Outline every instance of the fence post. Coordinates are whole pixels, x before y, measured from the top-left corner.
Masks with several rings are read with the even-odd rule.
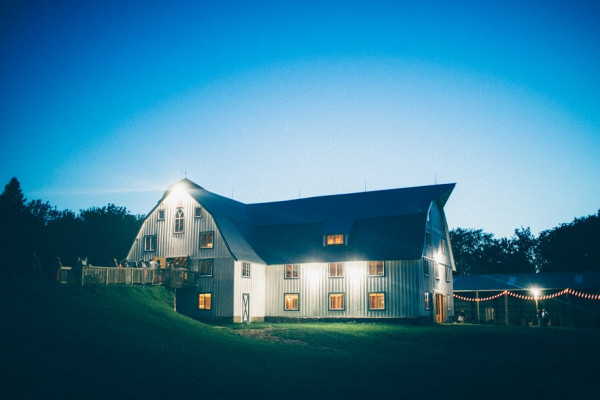
[[[106,285],[110,284],[109,283],[109,272],[108,268],[105,268],[106,276]]]

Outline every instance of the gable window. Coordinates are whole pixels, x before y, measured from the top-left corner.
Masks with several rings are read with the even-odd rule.
[[[369,276],[383,276],[384,274],[384,265],[383,261],[370,261],[369,264]]]
[[[425,292],[424,295],[424,300],[425,310],[429,310],[430,308],[430,296],[429,292]]]
[[[199,304],[198,308],[201,310],[211,310],[212,305],[211,302],[211,293],[200,293],[199,296]]]
[[[242,269],[241,276],[244,277],[251,277],[251,263],[249,262],[242,262]]]
[[[430,272],[428,271],[430,270],[429,263],[430,265],[429,260],[425,259],[423,259],[423,268],[424,274],[425,276],[429,276]]]
[[[285,278],[288,279],[295,279],[299,278],[299,265],[297,264],[289,264],[285,265]]]
[[[325,242],[326,246],[330,246],[343,245],[345,244],[345,235],[343,234],[335,234],[331,235],[326,235],[326,239]]]
[[[157,236],[155,235],[146,235],[148,236],[144,236],[144,251],[148,252],[150,251],[154,251],[156,250]]]
[[[200,234],[200,248],[203,249],[211,249],[213,248],[213,244],[214,234],[213,232],[204,232]]]
[[[441,241],[441,250],[442,254],[447,254],[447,251],[446,240],[442,238]]]
[[[213,274],[213,261],[212,259],[208,259],[206,260],[200,260],[199,269],[199,275],[202,276],[212,276]]]
[[[285,294],[284,297],[284,310],[287,311],[298,311],[299,309],[299,294],[295,293],[296,294]]]
[[[329,296],[329,310],[344,310],[344,293],[330,293]]]
[[[434,263],[434,275],[435,279],[440,279],[440,266],[442,266],[438,263]]]
[[[451,268],[448,266],[446,266],[445,269],[445,276],[446,282],[450,282],[451,274]]]
[[[431,242],[431,233],[427,231],[425,233],[425,239],[427,248],[431,248],[432,247]]]
[[[384,310],[385,308],[385,297],[384,293],[369,293],[369,310]]]
[[[180,208],[176,210],[175,219],[174,233],[183,233],[184,231],[184,215],[183,210]]]
[[[202,207],[195,207],[194,210],[194,218],[201,218],[202,216]]]
[[[337,263],[329,263],[329,277],[343,277],[343,273],[344,267],[343,263],[339,262],[335,262]]]
[[[157,213],[157,220],[164,220],[165,218],[165,210],[163,209],[159,209]]]

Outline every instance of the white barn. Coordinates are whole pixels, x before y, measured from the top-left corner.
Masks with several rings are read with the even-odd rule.
[[[453,316],[452,275],[455,269],[444,210],[444,206],[455,185],[447,184],[316,197],[268,203],[245,204],[210,192],[185,178],[169,187],[152,211],[147,216],[128,254],[128,261],[157,259],[192,271],[198,276],[194,286],[177,289],[177,310],[195,318],[222,319],[237,322],[261,321],[268,319],[404,319],[446,322]]]

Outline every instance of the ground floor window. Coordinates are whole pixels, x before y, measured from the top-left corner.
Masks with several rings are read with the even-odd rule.
[[[299,310],[299,294],[295,293],[297,294],[285,294],[284,297],[284,310],[289,311],[295,311]]]
[[[429,292],[425,292],[424,295],[425,310],[429,310],[430,308],[430,294]]]
[[[148,236],[144,236],[144,251],[154,251],[156,250],[157,236],[155,235],[146,235]]]
[[[385,308],[385,297],[384,293],[369,293],[369,310],[384,310]]]
[[[329,310],[344,310],[344,294],[342,293],[330,293],[329,296]]]
[[[199,304],[198,308],[202,310],[211,310],[212,305],[211,302],[211,293],[200,293],[199,296]]]

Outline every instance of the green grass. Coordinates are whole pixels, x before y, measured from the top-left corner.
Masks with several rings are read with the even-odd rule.
[[[9,289],[2,290],[0,310],[2,323],[0,398],[70,398],[74,399],[105,398],[211,399],[216,398],[407,398],[520,398],[533,397],[594,398],[600,350],[598,330],[444,325],[420,327],[387,324],[355,323],[261,324],[214,326],[191,320],[172,311],[172,293],[160,287],[85,287],[47,286],[36,291]]]

